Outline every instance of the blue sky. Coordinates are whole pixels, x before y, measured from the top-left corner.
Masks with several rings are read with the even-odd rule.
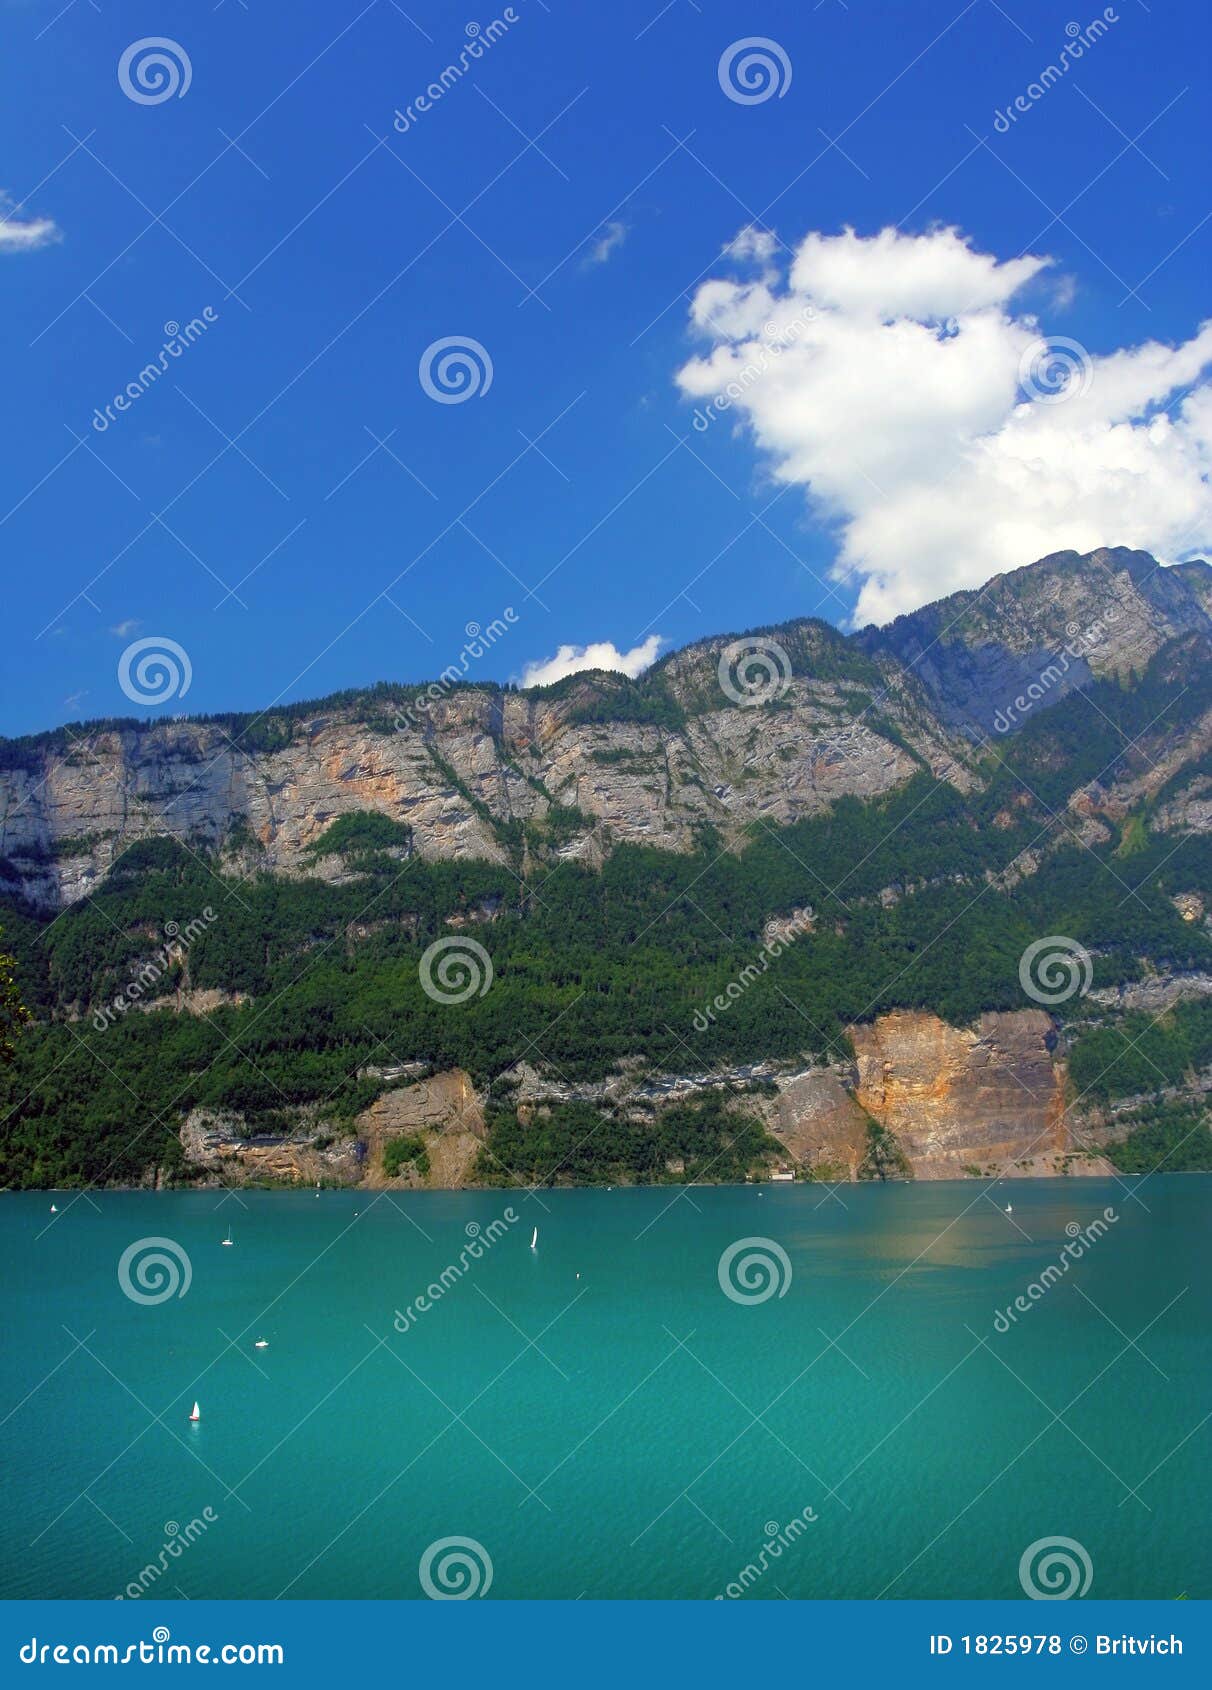
[[[1206,9],[1120,0],[1114,23],[1002,133],[994,121],[1100,12],[1015,0],[787,3],[517,0],[512,24],[402,131],[392,120],[506,8],[374,0],[111,5],[108,0],[5,0],[0,10],[10,82],[2,116],[0,266],[10,396],[0,504],[6,619],[0,729],[8,735],[134,709],[118,682],[119,656],[134,638],[169,637],[189,654],[193,681],[171,710],[253,709],[381,679],[425,679],[459,657],[469,624],[517,613],[478,673],[512,679],[566,645],[678,643],[810,612],[846,624],[865,577],[829,578],[841,555],[875,545],[867,604],[891,610],[934,595],[920,554],[900,576],[898,529],[930,501],[894,492],[882,530],[846,488],[865,463],[824,464],[820,439],[799,458],[795,417],[745,405],[696,434],[680,371],[711,352],[689,317],[696,288],[734,272],[721,250],[747,225],[774,233],[747,261],[780,300],[791,253],[809,234],[924,237],[946,225],[1002,266],[1028,253],[1052,259],[1003,309],[1031,314],[1097,361],[1147,341],[1190,344],[1206,311],[1211,202],[1206,171]],[[465,403],[436,403],[418,378],[425,349],[448,336],[480,343],[491,361],[491,386]],[[153,35],[176,42],[189,63],[186,91],[152,104],[128,98],[117,73],[125,49]],[[1198,486],[1206,429],[1160,494],[1158,545],[1185,555],[1207,541]],[[743,104],[721,87],[720,57],[750,33],[779,44],[792,73],[781,94]],[[984,497],[978,482],[937,498],[959,515],[940,540],[939,592],[982,565],[965,530]],[[167,323],[208,325],[104,430],[95,419],[164,347]],[[1138,542],[1105,496],[1084,514],[1081,537]],[[1163,418],[1203,387],[1175,375],[1141,404]],[[882,404],[860,356],[851,385]]]

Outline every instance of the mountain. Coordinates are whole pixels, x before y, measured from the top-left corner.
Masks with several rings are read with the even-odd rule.
[[[1209,829],[1212,824],[1212,568],[1201,562],[1163,569],[1145,552],[1060,553],[851,637],[812,619],[704,640],[667,656],[638,681],[594,672],[526,693],[475,680],[478,659],[510,626],[481,631],[437,683],[376,687],[250,716],[87,723],[0,744],[0,923],[35,1017],[0,1084],[2,1177],[12,1184],[256,1177],[402,1183],[731,1178],[780,1163],[816,1177],[955,1176],[1013,1163],[1022,1171],[1193,1165],[1212,1153],[1204,1108],[1212,1051]]]

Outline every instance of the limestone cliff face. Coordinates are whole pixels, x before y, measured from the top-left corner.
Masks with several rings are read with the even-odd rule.
[[[726,1084],[772,1080],[774,1095],[738,1095],[735,1107],[759,1116],[785,1150],[786,1164],[817,1179],[850,1181],[862,1178],[871,1120],[893,1133],[915,1179],[952,1179],[999,1172],[1015,1177],[1108,1172],[1105,1161],[1075,1154],[1105,1137],[1101,1123],[1085,1120],[1080,1140],[1070,1128],[1064,1106],[1066,1072],[1050,1017],[1040,1009],[987,1014],[972,1028],[953,1028],[929,1013],[894,1012],[851,1030],[857,1061],[791,1071],[764,1064],[722,1073],[632,1078],[623,1073],[599,1084],[567,1085],[520,1064],[514,1100],[524,1117],[554,1102],[578,1100],[643,1116]],[[348,1129],[311,1118],[288,1137],[270,1141],[241,1139],[238,1122],[196,1111],[181,1134],[190,1161],[228,1183],[264,1179],[304,1184],[320,1179],[377,1189],[460,1188],[472,1182],[475,1160],[485,1141],[484,1100],[465,1073],[455,1070],[389,1089]],[[384,1150],[400,1135],[422,1139],[429,1162],[427,1174],[408,1166],[395,1177],[384,1172]]]
[[[894,1133],[919,1178],[955,1178],[980,1166],[1031,1163],[1031,1171],[1056,1171],[1052,1165],[1075,1148],[1068,1139],[1064,1117],[1064,1066],[1056,1057],[1053,1021],[1043,1010],[983,1014],[974,1028],[953,1028],[931,1014],[896,1011],[851,1031],[856,1054],[855,1099],[877,1122]]]
[[[518,846],[519,824],[531,824],[531,849],[554,805],[563,815],[544,851],[596,863],[621,842],[687,850],[704,822],[734,845],[755,820],[778,826],[821,812],[848,794],[873,799],[902,785],[921,769],[966,791],[981,779],[973,740],[1012,729],[1094,677],[1138,674],[1169,641],[1189,643],[1175,660],[1184,675],[1208,659],[1212,569],[1198,562],[1163,570],[1145,553],[1103,549],[1086,557],[1063,552],[857,637],[806,619],[745,637],[705,639],[663,660],[640,688],[615,676],[585,675],[552,690],[522,693],[459,685],[431,688],[423,709],[366,697],[268,717],[271,749],[249,749],[217,722],[182,720],[106,725],[0,745],[0,875],[32,901],[53,909],[87,895],[132,842],[166,835],[275,872],[318,872],[309,848],[342,813],[373,810],[407,825],[422,859],[503,859]],[[1149,743],[1119,784],[1082,795],[1077,825],[1093,835],[1208,751],[1212,719],[1205,719],[1174,744]],[[753,641],[775,652],[778,684],[771,708],[749,708],[728,654]],[[1210,811],[1206,775],[1195,767],[1190,787],[1171,792],[1159,825],[1206,827]]]
[[[366,1146],[363,1183],[375,1189],[427,1185],[434,1188],[457,1189],[469,1183],[472,1166],[484,1138],[483,1101],[466,1074],[457,1069],[384,1094],[358,1118],[357,1130]],[[391,1177],[383,1169],[383,1153],[389,1141],[400,1136],[421,1137],[430,1165],[428,1176],[407,1168],[402,1176]]]
[[[848,1066],[832,1066],[776,1077],[777,1097],[759,1102],[758,1109],[770,1133],[786,1146],[788,1164],[820,1179],[856,1181],[867,1153],[868,1117],[853,1093],[854,1073]]]
[[[1014,712],[1014,702],[1045,674],[1047,699],[1051,703],[1095,677],[1139,675],[1167,641],[1189,634],[1208,635],[1212,597],[1212,568],[1202,561],[1164,569],[1150,554],[1123,548],[1103,548],[1085,556],[1063,551],[993,579],[978,591],[962,592],[895,620],[884,629],[867,629],[863,637],[871,649],[891,652],[915,669],[946,722],[1002,732],[998,712]]]
[[[196,1108],[187,1117],[180,1131],[181,1145],[191,1167],[215,1185],[265,1184],[353,1184],[361,1178],[361,1165],[354,1140],[347,1136],[335,1137],[333,1129],[309,1111],[303,1111],[296,1129],[290,1135],[248,1136],[240,1117],[228,1113]]]
[[[757,816],[777,825],[822,811],[847,792],[870,798],[906,782],[923,763],[961,784],[967,775],[959,747],[934,725],[905,718],[898,730],[920,759],[863,723],[839,731],[839,720],[864,704],[856,690],[804,679],[791,682],[785,707],[774,713],[726,707],[698,714],[677,731],[627,723],[577,724],[575,710],[594,690],[589,685],[556,702],[519,694],[453,693],[435,703],[422,727],[403,719],[393,731],[367,725],[352,710],[294,720],[288,745],[271,752],[246,754],[218,727],[185,721],[80,734],[67,751],[47,747],[25,767],[0,770],[0,857],[7,858],[29,899],[52,909],[88,894],[133,841],[165,835],[212,849],[234,842],[249,861],[276,872],[316,874],[319,864],[307,851],[339,815],[375,810],[407,825],[422,859],[505,859],[500,827],[516,821],[541,823],[554,804],[581,811],[587,821],[558,845],[558,855],[596,861],[614,844],[639,841],[679,851],[691,847],[695,825],[711,821],[731,840]]]

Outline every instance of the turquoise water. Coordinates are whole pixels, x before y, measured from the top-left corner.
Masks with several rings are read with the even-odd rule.
[[[1212,1179],[1187,1175],[1149,1178],[1136,1203],[1118,1181],[1005,1182],[992,1203],[975,1183],[841,1187],[835,1201],[819,1187],[424,1194],[118,1193],[76,1199],[17,1193],[0,1198],[7,1340],[0,1363],[0,1456],[6,1489],[0,1596],[111,1597],[154,1565],[149,1597],[421,1597],[418,1567],[428,1546],[452,1535],[474,1539],[492,1561],[491,1597],[713,1597],[758,1561],[770,1528],[809,1521],[748,1585],[748,1597],[1018,1597],[1020,1554],[1041,1537],[1069,1536],[1090,1554],[1093,1597],[1212,1596],[1208,1546]],[[188,1293],[155,1305],[132,1302],[117,1281],[122,1251],[146,1236],[171,1238],[191,1262]],[[773,1239],[792,1266],[786,1294],[743,1305],[723,1294],[716,1271],[723,1251],[749,1236]],[[1108,1206],[1120,1218],[1003,1334],[994,1319]],[[392,1322],[511,1202],[516,1216],[402,1334]],[[205,1523],[176,1557],[160,1552],[194,1518]]]

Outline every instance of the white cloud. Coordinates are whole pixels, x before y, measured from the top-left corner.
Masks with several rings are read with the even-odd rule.
[[[778,243],[773,232],[750,225],[742,228],[724,250],[731,257],[737,260],[752,259],[764,264],[769,262],[775,254]]]
[[[772,268],[770,246],[743,230],[730,252],[763,265],[761,278],[728,276],[703,283],[691,305],[691,322],[708,346],[677,373],[681,389],[696,400],[726,391],[781,482],[803,486],[817,515],[837,526],[840,542],[834,578],[860,584],[855,622],[881,621],[1055,550],[1118,544],[1142,547],[1171,562],[1212,542],[1212,321],[1178,347],[1152,342],[1095,357],[1054,338],[1047,342],[1061,363],[1076,364],[1077,376],[1059,393],[1049,386],[1057,361],[1039,357],[1045,330],[1021,305],[1021,294],[1051,264],[1046,256],[1000,260],[975,250],[959,230],[941,229],[915,237],[887,229],[873,236],[808,234],[786,273]]]
[[[584,260],[587,267],[605,263],[616,249],[622,245],[628,234],[627,225],[621,221],[616,220],[605,223],[598,237],[592,245]]]
[[[810,233],[800,245],[792,265],[790,282],[793,292],[810,298],[819,306],[857,315],[871,315],[888,322],[901,317],[937,320],[1000,305],[1047,266],[1049,259],[1021,258],[1002,264],[991,256],[974,252],[958,229],[941,229],[923,237],[887,228],[865,239],[849,228],[836,237]]]
[[[62,236],[58,227],[49,217],[23,219],[15,214],[18,209],[8,194],[0,189],[0,253],[31,251],[60,240]]]
[[[139,619],[127,618],[109,628],[109,632],[114,636],[125,639],[135,632],[142,624]]]
[[[653,634],[628,652],[620,652],[612,642],[598,642],[585,646],[561,645],[555,656],[527,664],[523,670],[522,687],[546,686],[574,672],[593,669],[621,672],[633,680],[653,663],[663,642],[661,636]]]

